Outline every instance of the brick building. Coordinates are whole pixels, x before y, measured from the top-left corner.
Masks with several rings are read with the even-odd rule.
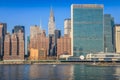
[[[18,33],[13,33],[10,37],[10,34],[9,33],[5,35],[4,46],[4,53],[3,60],[24,60],[24,38],[23,33],[20,29]]]
[[[69,35],[64,35],[66,36],[59,38],[61,39],[57,39],[57,56],[64,55],[71,55],[71,37],[70,39]]]
[[[41,30],[41,31],[36,29],[37,31],[34,31],[34,32],[36,32],[34,35],[32,33],[30,33],[32,36],[30,36],[30,45],[29,45],[29,50],[30,50],[30,57],[29,58],[30,60],[41,60],[41,59],[46,59],[46,56],[48,55],[48,48],[49,48],[49,38],[48,37],[46,37],[46,33],[45,33],[45,30]],[[37,32],[37,31],[39,31]],[[32,29],[32,28],[31,28]],[[35,29],[34,30],[35,30]],[[33,32],[33,31],[32,31]],[[40,32],[39,32],[40,31]]]

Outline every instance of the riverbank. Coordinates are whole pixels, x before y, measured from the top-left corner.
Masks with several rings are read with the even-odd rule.
[[[77,62],[67,62],[53,61],[0,61],[1,66],[2,65],[9,64],[14,64],[12,65],[17,64],[31,64],[29,65],[36,64],[86,64],[92,66],[107,66],[120,65],[120,62],[94,62],[96,63],[92,62],[87,62],[89,61],[85,62],[79,62],[81,61]]]

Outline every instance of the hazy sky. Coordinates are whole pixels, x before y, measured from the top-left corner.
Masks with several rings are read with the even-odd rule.
[[[30,26],[35,25],[40,25],[40,19],[42,24],[42,29],[45,29],[47,33],[48,31],[48,21],[50,13],[50,7],[52,7],[54,12],[56,27],[58,29],[62,30],[62,34],[63,33],[64,21],[65,18],[70,18],[70,8],[71,4],[100,4],[104,4],[104,13],[106,13],[110,14],[114,17],[115,21],[115,23],[120,23],[120,0],[0,0],[0,22],[7,23],[8,27],[7,27],[9,32],[11,32],[14,26],[17,25],[21,25],[25,26],[26,34],[27,35],[29,35],[30,27]]]

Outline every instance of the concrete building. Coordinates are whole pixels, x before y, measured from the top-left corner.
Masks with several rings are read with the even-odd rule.
[[[71,7],[71,50],[72,56],[74,56],[78,57],[82,55],[84,55],[84,56],[89,53],[92,52],[92,53],[99,52],[103,52],[104,50],[104,34],[103,27],[104,29],[103,24],[104,26],[103,19],[103,7],[104,9],[103,5],[89,4],[72,4]]]
[[[7,31],[7,24],[5,23],[0,23],[0,58],[1,60],[4,54],[4,41],[5,35]]]
[[[120,24],[116,24],[118,25],[115,25],[114,32],[115,30],[115,45],[116,53],[120,53]]]
[[[112,18],[110,14],[105,14],[104,17],[104,51],[107,52],[115,52],[114,46],[113,35],[114,19],[113,16]]]
[[[65,19],[64,22],[64,35],[70,35],[71,29],[71,19]]]
[[[31,26],[30,29],[30,38],[35,38],[38,33],[41,33],[41,30],[39,26],[35,25],[33,26]]]
[[[65,36],[58,39],[57,40],[57,56],[64,55],[71,55],[71,39],[69,35],[65,35]]]

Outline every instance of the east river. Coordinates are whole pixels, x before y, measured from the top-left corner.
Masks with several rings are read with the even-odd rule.
[[[83,64],[59,64],[55,65],[49,64],[35,64],[29,65],[25,64],[23,65],[0,65],[0,80],[120,80],[120,65],[112,66],[94,66]]]

